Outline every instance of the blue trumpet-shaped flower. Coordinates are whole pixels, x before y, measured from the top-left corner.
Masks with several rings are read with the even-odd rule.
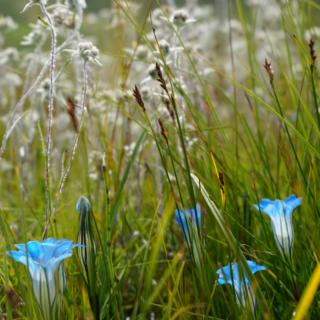
[[[63,266],[63,260],[72,256],[72,249],[79,245],[75,245],[69,240],[57,240],[53,238],[49,238],[41,242],[35,241],[30,241],[25,244],[17,244],[18,251],[8,251],[7,254],[16,261],[28,266],[29,272],[32,279],[34,294],[43,312],[44,319],[48,317],[54,304],[57,295],[56,280],[55,278],[58,278],[59,287],[63,291],[65,288],[65,274]]]
[[[262,199],[258,205],[254,205],[255,208],[266,214],[270,217],[272,225],[274,235],[276,243],[281,252],[285,253],[286,255],[290,256],[293,245],[294,237],[294,232],[292,220],[292,216],[294,209],[301,205],[302,199],[297,197],[294,195],[290,195],[287,199],[283,200],[275,199],[277,200]]]
[[[255,305],[253,292],[250,283],[250,281],[243,271],[240,273],[239,267],[238,263],[233,262],[217,270],[218,278],[217,283],[220,285],[224,285],[228,284],[232,286],[235,292],[238,304],[244,307],[248,298],[250,302],[251,308]],[[267,270],[265,266],[256,264],[254,261],[248,260],[247,259],[247,263],[251,273],[254,274],[259,271]]]
[[[192,232],[190,223],[188,222],[191,222],[193,226],[197,231],[201,226],[201,212],[199,204],[198,205],[197,203],[196,208],[188,209],[184,210],[186,211],[180,210],[181,209],[175,211],[175,219],[177,223],[182,229],[184,235],[188,242],[190,233]]]
[[[197,204],[195,208],[189,209],[185,209],[185,211],[179,209],[175,211],[175,219],[177,223],[181,228],[188,248],[192,254],[195,263],[200,267],[201,263],[201,252],[198,240],[200,239],[197,236],[197,232],[200,233],[201,223],[201,213],[199,204]]]

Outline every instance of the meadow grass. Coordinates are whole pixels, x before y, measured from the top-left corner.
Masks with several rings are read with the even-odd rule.
[[[0,73],[5,82],[0,80],[1,131],[2,145],[0,152],[0,260],[0,311],[3,319],[289,319],[316,319],[320,318],[319,271],[320,216],[319,197],[320,124],[317,43],[320,4],[316,1],[226,1],[218,13],[214,4],[206,6],[187,0],[183,11],[175,7],[174,1],[163,2],[148,0],[141,2],[113,0],[112,8],[87,16],[82,1],[30,1],[29,14],[40,15],[28,47],[17,45],[16,53],[8,56],[4,31],[0,36]],[[66,285],[57,294],[57,308],[45,314],[36,299],[32,280],[26,266],[17,263],[6,254],[15,244],[48,238],[71,239],[78,246],[55,274],[56,285],[62,281],[60,275],[66,271]],[[258,205],[262,198],[285,200],[292,193],[303,200],[292,216],[294,233],[287,252],[273,233],[272,222]],[[219,285],[217,269],[236,262],[240,271],[228,285]],[[252,261],[266,268],[253,275],[246,260]],[[236,295],[236,281],[245,286],[243,300]]]

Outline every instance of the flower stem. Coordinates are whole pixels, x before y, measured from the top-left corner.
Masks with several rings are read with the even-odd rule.
[[[52,128],[53,122],[54,100],[54,81],[55,73],[56,53],[57,37],[55,28],[51,17],[44,4],[40,0],[40,7],[43,14],[47,18],[50,29],[51,35],[51,46],[49,79],[50,83],[48,103],[48,124],[46,141],[45,162],[45,200],[46,204],[45,211],[46,226],[49,226],[50,222],[51,214],[51,207],[50,184],[50,163],[52,144]],[[46,227],[44,236],[47,236],[48,227]]]

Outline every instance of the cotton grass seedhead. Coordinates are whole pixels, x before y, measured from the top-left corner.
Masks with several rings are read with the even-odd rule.
[[[189,13],[185,10],[178,10],[173,13],[171,18],[173,23],[179,26],[180,26],[186,23],[189,18]]]
[[[3,31],[8,31],[17,29],[17,25],[13,19],[11,17],[7,16],[0,16],[0,30]]]
[[[78,53],[81,58],[85,61],[88,61],[98,63],[96,64],[101,65],[101,63],[99,60],[99,49],[95,46],[89,41],[82,41],[84,42],[80,42],[78,46]]]
[[[55,9],[53,13],[53,20],[55,25],[58,26],[69,28],[73,28],[74,26],[74,18],[73,14],[70,10],[65,7],[60,7],[60,6],[56,8]]]
[[[149,50],[147,46],[145,45],[139,45],[136,50],[135,55],[135,57],[139,60],[146,60],[149,56]]]
[[[191,18],[190,19],[190,15],[188,11],[183,9],[181,9],[174,12],[173,13],[171,17],[171,19],[172,23],[178,27],[181,27],[187,24],[195,22],[195,19]]]
[[[163,55],[167,56],[170,52],[170,44],[164,39],[163,39],[159,41],[159,46]]]

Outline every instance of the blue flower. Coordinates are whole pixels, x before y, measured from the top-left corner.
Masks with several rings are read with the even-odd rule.
[[[79,245],[75,245],[69,240],[57,240],[53,238],[49,238],[41,242],[35,241],[30,241],[25,244],[17,244],[18,251],[8,251],[7,254],[16,261],[28,266],[29,272],[32,279],[34,294],[44,314],[45,319],[49,314],[51,309],[55,301],[57,293],[55,282],[56,273],[58,275],[60,288],[63,292],[65,288],[65,273],[63,267],[63,260],[72,256],[72,249]],[[56,271],[59,269],[58,274]]]
[[[287,199],[283,200],[277,199],[273,201],[268,199],[262,199],[258,205],[254,205],[255,208],[266,214],[270,217],[272,225],[274,235],[276,243],[281,252],[286,254],[286,255],[290,256],[293,245],[294,237],[294,232],[292,220],[292,216],[294,209],[301,205],[302,199],[297,197],[294,195],[290,195]]]
[[[181,209],[175,211],[175,219],[177,223],[182,229],[184,235],[187,240],[187,242],[190,238],[190,235],[192,231],[192,229],[189,222],[191,222],[193,226],[197,231],[201,226],[201,212],[199,204],[198,205],[197,203],[196,208],[188,209],[184,210],[186,211],[180,210]]]
[[[218,279],[217,281],[218,285],[224,285],[228,284],[232,286],[235,292],[238,304],[244,307],[248,296],[250,303],[252,307],[255,305],[253,292],[248,278],[243,271],[240,274],[238,263],[234,262],[227,265],[217,270],[216,272],[218,275]],[[246,261],[252,274],[255,274],[256,272],[266,270],[266,266],[256,264],[254,261],[248,260]]]

